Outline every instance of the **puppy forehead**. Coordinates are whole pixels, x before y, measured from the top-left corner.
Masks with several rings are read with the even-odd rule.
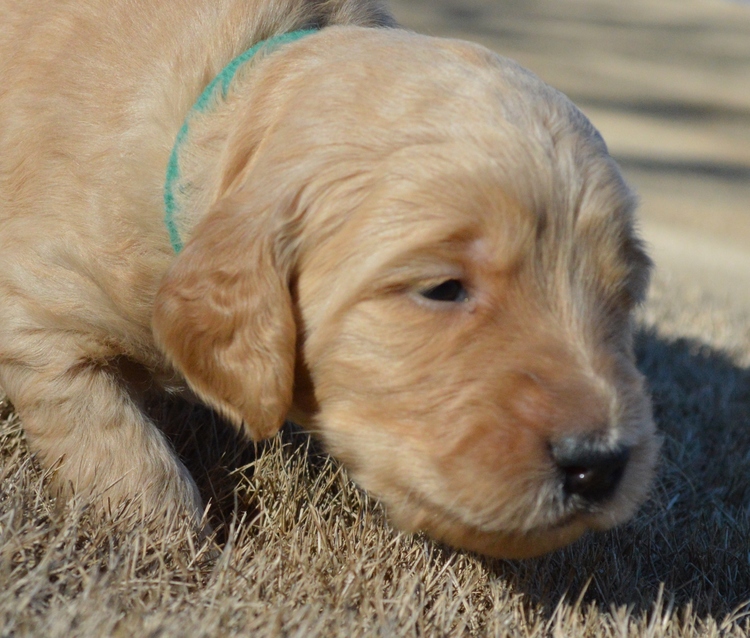
[[[584,158],[567,148],[547,150],[515,129],[508,131],[487,130],[481,144],[457,140],[403,147],[392,153],[387,160],[373,167],[366,195],[337,212],[338,202],[321,202],[328,211],[312,223],[317,227],[310,244],[314,252],[331,251],[341,260],[352,259],[354,270],[370,270],[384,263],[412,257],[457,260],[468,258],[493,263],[496,268],[505,268],[538,250],[551,258],[573,250],[585,252],[592,242],[578,242],[592,226],[609,225],[627,234],[634,200],[609,158],[601,153],[590,153]]]
[[[366,96],[366,104],[386,119],[389,115],[400,117],[415,105],[423,112],[427,109],[435,111],[470,101],[475,103],[475,116],[483,116],[494,122],[499,96],[506,118],[513,110],[520,117],[560,94],[513,60],[505,58],[478,44],[459,40],[433,37],[401,30],[330,27],[303,44],[309,55],[307,71],[315,71],[315,75],[307,75],[308,87],[317,92],[324,87],[329,95],[340,94],[355,102]],[[389,95],[396,95],[400,98],[395,102],[388,99]],[[336,58],[335,67],[330,65],[330,58]],[[431,98],[441,97],[437,103]]]
[[[350,43],[351,32],[325,43],[333,48],[349,45],[353,48],[331,71],[329,66],[305,83],[287,113],[294,137],[321,148],[325,157],[338,165],[359,163],[363,171],[373,171],[375,181],[401,182],[404,187],[431,183],[443,198],[450,196],[449,189],[460,190],[469,206],[473,197],[492,199],[503,190],[536,217],[553,214],[564,224],[576,213],[589,183],[611,181],[612,169],[604,142],[589,121],[566,97],[517,64],[475,44],[398,32],[368,31]],[[323,91],[326,101],[312,115],[305,106]],[[609,212],[606,207],[590,206],[587,213]]]
[[[409,148],[395,154],[377,172],[375,189],[349,218],[336,242],[341,245],[341,255],[348,254],[362,272],[374,273],[385,268],[412,266],[428,275],[432,266],[458,266],[481,262],[499,269],[506,268],[518,259],[533,235],[539,221],[534,211],[524,207],[503,187],[500,168],[489,157],[481,157],[460,145],[446,144],[420,148]]]
[[[295,137],[317,144],[342,143],[346,138],[388,155],[395,147],[462,137],[469,144],[481,144],[486,128],[522,130],[525,137],[544,141],[572,128],[587,136],[597,137],[596,131],[566,97],[514,62],[474,43],[420,35],[399,30],[331,27],[296,44],[297,56],[279,57],[266,74],[270,85],[287,87],[291,96],[283,108],[284,128],[294,128]]]
[[[569,100],[520,67],[479,46],[409,34],[362,33],[362,42],[351,40],[352,51],[331,77],[323,73],[317,78],[329,88],[324,109],[334,109],[335,117],[322,112],[320,126],[311,127],[308,121],[293,130],[295,141],[311,138],[310,145],[321,148],[322,168],[317,175],[335,197],[320,197],[311,207],[317,211],[305,220],[306,238],[300,255],[302,268],[342,282],[351,290],[394,261],[481,258],[501,269],[526,254],[544,264],[552,273],[572,254],[596,250],[596,245],[607,241],[617,253],[616,240],[630,233],[632,199],[596,130]],[[372,74],[371,62],[356,61],[358,54],[374,48],[390,52],[387,74]],[[303,106],[318,83],[311,80],[295,100],[292,114],[306,112]],[[349,180],[358,187],[328,187]],[[585,234],[594,235],[594,241],[577,241]],[[344,83],[337,74],[350,70]],[[603,226],[611,226],[611,232],[600,232]]]

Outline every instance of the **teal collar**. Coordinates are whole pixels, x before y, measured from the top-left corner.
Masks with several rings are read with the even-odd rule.
[[[168,231],[171,243],[175,253],[179,253],[183,247],[183,242],[177,226],[177,218],[181,209],[176,197],[185,190],[185,186],[179,184],[181,174],[179,160],[180,150],[188,135],[190,119],[195,114],[204,113],[215,100],[220,90],[222,98],[226,98],[229,87],[239,68],[256,54],[260,49],[267,49],[271,50],[315,32],[314,28],[282,34],[257,43],[251,48],[232,60],[207,86],[189,112],[176,138],[167,167],[164,195],[165,216],[164,221]]]

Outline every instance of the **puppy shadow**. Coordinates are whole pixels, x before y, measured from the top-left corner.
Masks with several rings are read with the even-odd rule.
[[[278,436],[255,444],[219,415],[206,406],[189,403],[177,397],[156,399],[149,407],[149,412],[172,443],[178,455],[195,480],[204,503],[208,505],[208,521],[213,529],[215,542],[223,546],[234,522],[242,520],[248,522],[257,519],[261,511],[258,499],[248,492],[248,486],[252,485],[258,466],[272,456],[271,464],[277,465],[295,455],[301,456],[310,473],[321,472],[328,458],[319,444],[298,426],[290,422],[284,424]]]
[[[664,440],[659,471],[651,497],[632,522],[604,534],[590,534],[566,549],[526,562],[486,561],[491,571],[525,593],[528,603],[552,616],[563,595],[568,604],[594,605],[603,610],[628,606],[634,617],[666,610],[691,608],[700,618],[712,617],[719,623],[734,611],[750,609],[750,397],[750,369],[736,364],[729,356],[690,339],[665,340],[650,329],[638,333],[636,349],[640,369],[647,375],[652,396],[655,418]]]

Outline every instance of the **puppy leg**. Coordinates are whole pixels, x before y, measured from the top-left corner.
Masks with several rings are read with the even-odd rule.
[[[144,509],[144,513],[160,515],[176,509],[184,512],[198,521],[201,515],[201,500],[194,482],[162,434],[140,409],[116,368],[101,359],[94,360],[82,354],[92,350],[90,341],[83,343],[68,333],[56,336],[46,332],[25,347],[26,356],[0,362],[0,382],[19,413],[31,448],[46,467],[56,466],[55,479],[57,490],[63,497],[78,492],[102,507],[113,508],[129,499]]]

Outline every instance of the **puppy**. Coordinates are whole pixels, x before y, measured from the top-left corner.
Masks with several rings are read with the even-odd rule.
[[[567,99],[518,66],[477,45],[402,32],[376,0],[192,0],[180,3],[139,0],[0,0],[0,382],[21,416],[29,443],[43,464],[55,467],[59,493],[79,492],[99,503],[141,502],[148,512],[179,509],[199,518],[202,507],[194,482],[165,439],[140,408],[144,392],[189,389],[255,440],[274,435],[286,417],[306,426],[386,505],[394,522],[405,530],[422,530],[457,546],[505,558],[531,556],[563,546],[588,529],[606,529],[630,517],[647,493],[658,449],[648,398],[633,358],[631,312],[645,294],[650,263],[633,228],[634,200],[596,130]]]

